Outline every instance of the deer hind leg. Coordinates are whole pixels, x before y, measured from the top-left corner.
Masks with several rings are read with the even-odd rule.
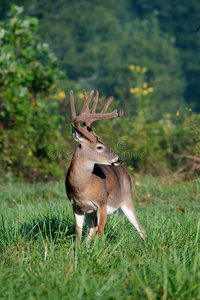
[[[90,241],[92,237],[96,234],[97,234],[98,229],[97,218],[97,213],[95,212],[93,213],[86,213],[86,218],[89,229],[89,233],[87,239],[89,241]]]
[[[76,233],[78,242],[80,243],[82,236],[82,231],[84,219],[84,213],[81,212],[77,206],[73,206],[73,210],[76,226]]]
[[[137,217],[135,209],[131,198],[131,201],[126,202],[122,202],[120,206],[120,207],[122,211],[129,221],[136,229],[139,233],[142,239],[145,240],[146,236],[146,233],[144,229],[138,220]]]

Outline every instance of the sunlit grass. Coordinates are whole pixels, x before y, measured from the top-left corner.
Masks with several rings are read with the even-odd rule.
[[[183,182],[175,183],[166,179],[156,179],[149,177],[140,179],[141,185],[134,187],[134,196],[138,217],[149,235],[145,243],[140,238],[135,229],[128,222],[124,216],[119,212],[109,217],[107,223],[103,240],[96,238],[89,245],[86,241],[87,228],[85,224],[82,244],[78,246],[74,237],[75,229],[71,205],[65,195],[64,183],[36,184],[32,185],[8,183],[0,187],[0,207],[1,211],[0,224],[0,299],[143,299],[199,299],[200,291],[200,208],[199,204],[200,190],[200,182],[198,178],[190,182]]]

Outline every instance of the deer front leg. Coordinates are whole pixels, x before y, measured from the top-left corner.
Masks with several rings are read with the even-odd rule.
[[[76,232],[78,243],[80,243],[82,236],[82,231],[84,219],[84,212],[83,214],[77,206],[73,206],[73,211],[75,220],[76,228]]]
[[[89,234],[87,238],[87,241],[91,241],[91,238],[96,234],[98,230],[97,219],[97,213],[95,212],[91,213],[86,213],[86,218],[89,229]]]
[[[97,232],[99,236],[103,236],[104,232],[104,228],[106,223],[107,217],[107,210],[106,206],[102,206],[104,207],[99,207],[97,214],[98,232],[97,230]]]

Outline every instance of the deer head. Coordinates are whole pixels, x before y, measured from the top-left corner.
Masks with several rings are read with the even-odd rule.
[[[101,140],[99,136],[97,136],[91,128],[91,123],[97,120],[104,119],[119,117],[123,115],[123,110],[117,112],[116,108],[112,113],[107,113],[107,110],[113,99],[113,97],[110,98],[105,105],[100,113],[96,113],[96,109],[99,95],[98,91],[96,91],[95,98],[93,105],[91,109],[89,109],[89,104],[95,91],[92,91],[88,97],[85,90],[83,90],[84,100],[84,104],[82,109],[79,115],[77,117],[76,113],[74,101],[73,91],[70,92],[70,97],[71,111],[75,127],[72,125],[72,129],[74,140],[80,143],[79,147],[82,155],[84,160],[84,158],[98,164],[114,165],[118,165],[122,163],[122,158],[120,157],[104,143]],[[81,122],[83,122],[83,126],[81,126]]]

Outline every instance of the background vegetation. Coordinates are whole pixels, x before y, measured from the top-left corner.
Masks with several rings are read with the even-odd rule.
[[[50,0],[29,2],[24,0],[19,2],[23,7],[14,5],[12,1],[1,2],[0,63],[0,173],[8,179],[16,176],[34,181],[34,179],[45,180],[62,177],[70,162],[72,151],[76,146],[71,140],[69,96],[69,90],[74,89],[77,99],[82,97],[80,91],[84,88],[89,90],[98,88],[101,96],[99,105],[102,106],[107,96],[114,95],[115,99],[113,106],[124,109],[125,113],[122,119],[97,122],[95,129],[105,142],[123,156],[127,167],[131,170],[155,174],[186,171],[189,178],[199,171],[199,77],[200,73],[197,54],[199,43],[199,36],[197,12],[200,4],[194,0],[189,3],[176,2],[176,10],[172,10],[172,5],[155,0],[150,4],[144,1],[95,1],[60,1],[56,3]],[[83,104],[78,100],[77,109]]]
[[[196,0],[186,1],[134,0],[117,1],[61,0],[14,0],[0,1],[0,198],[0,299],[95,299],[199,299],[200,291],[200,217],[199,207],[200,185],[199,177],[200,169],[200,63],[199,51],[200,41],[199,18],[200,2]],[[74,89],[77,112],[82,107],[82,88],[89,90],[96,89],[100,90],[99,111],[109,96],[114,95],[115,101],[111,108],[117,107],[125,112],[122,118],[98,122],[94,126],[95,130],[107,144],[124,158],[124,164],[134,178],[133,195],[139,219],[147,232],[147,240],[143,243],[135,230],[120,212],[108,218],[103,240],[95,239],[89,245],[86,241],[87,229],[84,223],[84,234],[82,244],[78,247],[74,236],[75,228],[71,205],[65,196],[64,177],[76,145],[71,136],[71,117],[69,101],[69,90]],[[148,174],[158,175],[157,180]],[[50,182],[61,178],[60,182]]]

